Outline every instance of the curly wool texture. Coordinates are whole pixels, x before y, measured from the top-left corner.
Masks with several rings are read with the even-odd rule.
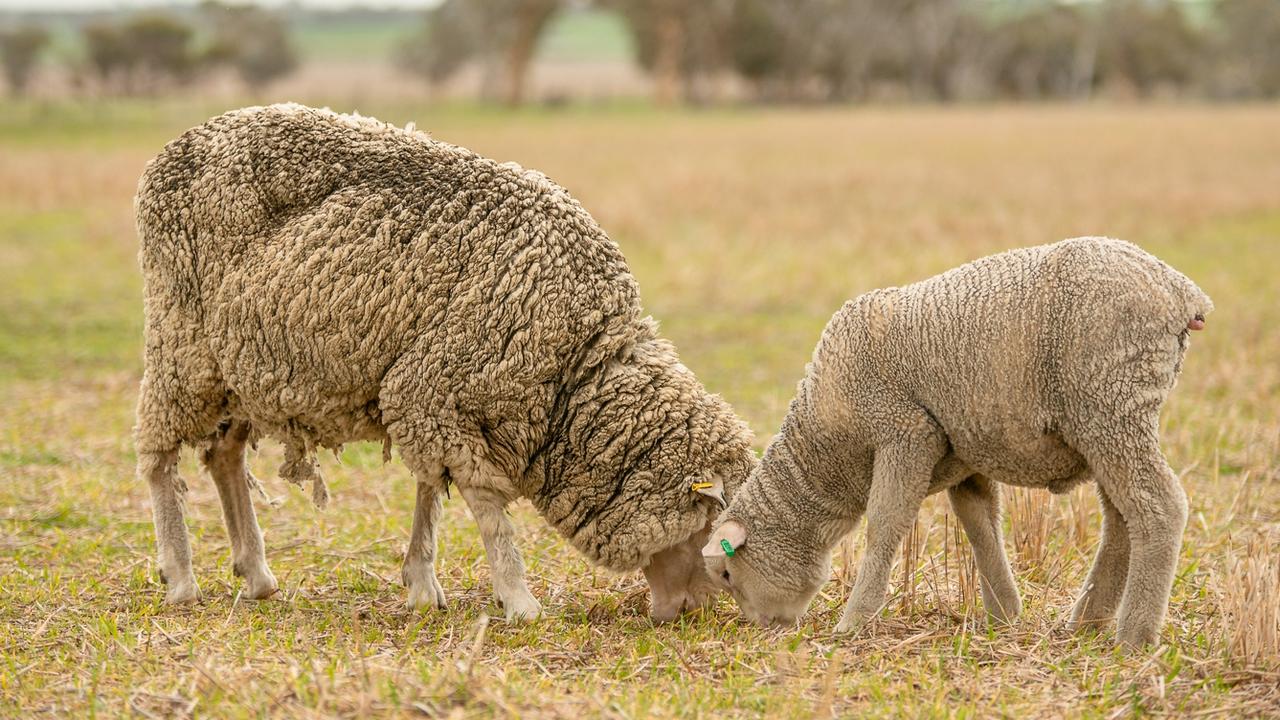
[[[205,443],[230,421],[248,421],[256,432],[286,443],[285,478],[314,481],[317,503],[325,497],[313,451],[356,440],[393,442],[418,476],[486,487],[509,497],[525,496],[589,558],[618,571],[638,568],[653,553],[683,540],[706,525],[710,504],[689,490],[688,477],[715,473],[732,493],[754,465],[748,430],[721,399],[706,392],[641,310],[637,285],[617,247],[573,198],[543,175],[376,121],[291,104],[231,111],[181,135],[147,166],[135,198],[145,285],[146,365],[139,404],[137,447],[142,455],[168,453],[181,444]]]
[[[1103,238],[1080,238],[989,256],[910,286],[871,291],[845,304],[827,324],[782,427],[760,465],[721,518],[747,528],[741,560],[780,591],[763,605],[788,605],[790,596],[807,594],[825,579],[827,552],[866,512],[869,539],[889,548],[914,516],[921,497],[971,480],[988,516],[965,530],[983,530],[994,554],[987,575],[1001,575],[997,495],[992,498],[986,480],[1063,492],[1084,480],[1095,479],[1125,515],[1107,519],[1112,531],[1125,524],[1144,539],[1180,532],[1186,504],[1158,449],[1159,412],[1180,371],[1192,321],[1211,312],[1211,300],[1185,276],[1131,243]],[[863,566],[846,619],[864,616],[878,609],[884,589]],[[1156,588],[1165,579],[1144,577],[1165,572],[1143,566],[1135,549],[1134,570],[1142,587]],[[1123,574],[1129,557],[1105,557]],[[1141,620],[1135,639],[1145,640],[1151,622]],[[1016,615],[1016,590],[1005,602]]]

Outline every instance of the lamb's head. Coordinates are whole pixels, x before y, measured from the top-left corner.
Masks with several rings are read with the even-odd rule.
[[[749,518],[739,514],[735,503],[726,510],[714,526],[701,552],[709,578],[731,594],[748,620],[763,626],[783,627],[793,625],[805,612],[818,590],[828,579],[830,571],[830,551],[810,533],[772,513],[752,513]]]

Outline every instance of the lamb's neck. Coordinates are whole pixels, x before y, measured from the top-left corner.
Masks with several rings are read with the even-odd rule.
[[[849,532],[865,510],[868,488],[858,481],[859,470],[857,458],[851,458],[851,446],[815,421],[812,414],[794,403],[779,433],[767,448],[757,475],[746,491],[747,510],[813,534],[824,548],[831,549]]]

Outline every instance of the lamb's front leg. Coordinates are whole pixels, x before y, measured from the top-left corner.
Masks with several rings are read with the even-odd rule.
[[[541,606],[528,589],[524,575],[524,563],[513,543],[514,531],[505,513],[507,499],[495,492],[486,488],[462,487],[461,491],[479,526],[491,570],[495,592],[504,609],[508,621],[537,619],[541,612]]]
[[[946,445],[931,437],[879,448],[875,451],[872,480],[866,511],[867,545],[850,597],[835,632],[843,633],[857,630],[883,606],[893,561],[926,496],[934,466],[942,456]]]
[[[408,591],[408,608],[413,609],[435,608],[443,610],[446,606],[446,598],[436,575],[434,564],[437,546],[436,532],[442,509],[440,491],[443,480],[443,467],[436,472],[418,474],[417,490],[413,524],[410,539],[402,569],[402,580]]]

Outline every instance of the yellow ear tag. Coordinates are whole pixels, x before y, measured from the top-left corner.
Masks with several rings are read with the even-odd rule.
[[[710,482],[693,482],[690,487],[692,491],[696,492],[714,487],[714,483]]]

